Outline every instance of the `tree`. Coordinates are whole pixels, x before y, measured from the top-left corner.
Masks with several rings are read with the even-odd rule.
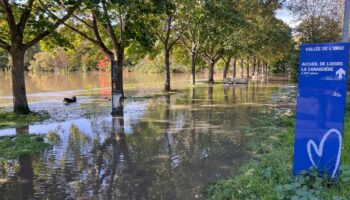
[[[184,6],[189,10],[186,10],[184,20],[185,20],[187,25],[185,30],[183,34],[182,41],[184,45],[188,50],[191,58],[191,81],[192,85],[196,85],[195,84],[196,62],[200,48],[201,44],[201,40],[202,40],[200,32],[201,26],[204,22],[205,24],[204,18],[203,7],[204,3],[202,0],[200,1],[186,1],[187,4]]]
[[[237,59],[238,55],[244,51],[244,45],[243,39],[242,39],[244,35],[242,30],[244,29],[243,24],[246,24],[246,22],[241,22],[241,25],[232,31],[230,35],[226,36],[226,40],[224,44],[223,43],[224,48],[223,53],[221,56],[222,60],[224,61],[224,65],[223,78],[226,78],[231,61],[233,58],[233,78],[236,77],[236,69]]]
[[[340,41],[341,37],[342,12],[338,12],[343,10],[343,0],[296,0],[289,3],[288,7],[300,22],[296,29],[297,35],[300,39],[302,43],[312,43],[329,42],[333,42]]]
[[[292,12],[297,19],[297,20],[302,21],[306,19],[311,19],[316,18],[320,16],[326,16],[330,17],[336,21],[340,22],[343,18],[343,12],[339,12],[339,11],[343,11],[344,1],[345,0],[292,0],[294,1],[289,1],[287,6]]]
[[[182,36],[185,30],[185,26],[186,26],[182,17],[185,15],[185,7],[183,3],[185,1],[175,0],[164,0],[159,2],[155,0],[154,11],[153,19],[152,20],[154,25],[151,29],[163,46],[164,59],[165,69],[165,79],[164,90],[169,92],[171,88],[170,83],[170,53],[174,46]]]
[[[249,76],[251,63],[253,60],[253,66],[252,75],[255,75],[260,72],[264,75],[267,74],[268,62],[275,62],[280,59],[282,55],[286,54],[286,49],[291,46],[291,30],[287,25],[280,20],[276,19],[275,14],[276,10],[281,6],[279,1],[251,1],[247,7],[246,5],[246,18],[248,22],[246,27],[243,30],[243,36],[242,41],[245,41],[243,45],[243,53],[247,59],[247,76]]]
[[[140,15],[143,11],[147,13],[148,4],[143,4],[136,0],[122,1],[114,1],[98,0],[91,2],[85,2],[84,9],[73,15],[72,19],[69,23],[65,23],[65,25],[98,47],[111,61],[112,77],[112,83],[113,113],[120,112],[122,111],[121,106],[122,99],[124,98],[123,79],[124,51],[129,44],[131,40],[137,41],[144,46],[150,46],[153,44],[154,40],[147,31],[146,25],[143,20],[143,15]]]
[[[31,62],[29,68],[30,70],[35,72],[38,71],[51,72],[55,71],[55,67],[54,58],[52,54],[48,52],[40,52],[34,55],[34,58]]]
[[[341,23],[336,21],[333,19],[327,16],[318,16],[320,17],[315,17],[311,19],[306,19],[301,22],[297,27],[296,29],[297,35],[300,40],[301,43],[319,43],[336,42],[341,40],[341,34],[342,32]]]
[[[229,45],[234,44],[235,40],[235,35],[237,31],[241,26],[244,22],[244,15],[239,11],[238,0],[223,0],[219,1],[205,1],[204,21],[205,21],[201,29],[202,43],[201,56],[206,63],[209,69],[208,80],[210,83],[214,83],[214,66],[223,55],[225,51],[225,45]]]
[[[11,70],[13,99],[14,113],[19,114],[28,114],[30,111],[26,95],[25,78],[24,79],[25,54],[28,49],[53,32],[72,15],[77,6],[76,1],[37,1],[33,0],[23,1],[16,1],[0,0],[0,47],[8,51],[11,56],[12,64]],[[45,5],[51,13],[57,13],[55,17],[51,17],[43,8]],[[67,10],[62,10],[60,6],[65,3]]]

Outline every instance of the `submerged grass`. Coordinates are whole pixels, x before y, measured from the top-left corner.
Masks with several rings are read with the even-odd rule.
[[[255,129],[246,130],[245,133],[250,135],[252,139],[249,144],[251,150],[257,159],[254,160],[242,167],[238,176],[233,179],[219,181],[210,186],[207,191],[207,199],[219,200],[240,199],[264,199],[268,200],[279,199],[325,199],[333,200],[350,199],[350,132],[350,101],[348,101],[344,132],[342,166],[340,172],[340,178],[337,180],[332,180],[318,176],[317,172],[313,171],[307,175],[303,174],[295,178],[292,177],[292,166],[294,139],[295,116],[278,116],[272,111],[267,111],[263,112]]]
[[[45,120],[49,118],[49,114],[46,112],[42,111],[40,112],[35,112],[31,113],[28,115],[20,115],[8,112],[0,112],[0,129],[14,127],[23,127],[28,125],[34,122],[40,122]]]
[[[126,99],[138,100],[151,99],[157,99],[157,98],[169,96],[174,95],[181,93],[181,91],[179,90],[172,90],[170,91],[164,91],[161,93],[160,93],[149,95],[137,97],[126,97]]]
[[[4,136],[0,137],[0,160],[13,159],[19,158],[19,157],[27,155],[32,155],[37,154],[49,147],[50,147],[50,144],[46,143],[43,135],[32,135],[24,134],[26,135]]]

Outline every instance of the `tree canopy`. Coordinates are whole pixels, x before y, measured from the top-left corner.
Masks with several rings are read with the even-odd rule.
[[[234,70],[236,70],[236,59],[240,59],[241,71],[246,63],[246,76],[250,76],[249,66],[254,66],[253,73],[261,66],[273,65],[287,59],[293,45],[290,27],[275,17],[276,10],[281,7],[281,1],[275,0],[164,0],[115,0],[111,1],[103,0],[86,1],[36,0],[18,1],[0,0],[0,46],[17,59],[11,59],[13,77],[20,77],[13,81],[14,91],[18,96],[14,98],[19,106],[17,110],[24,110],[28,112],[25,95],[25,83],[23,73],[26,68],[32,71],[83,70],[101,70],[112,69],[113,93],[124,96],[123,85],[123,69],[127,67],[137,69],[134,65],[152,68],[156,67],[165,72],[165,90],[170,91],[170,72],[180,65],[191,65],[192,79],[192,84],[195,83],[195,72],[205,64],[209,71],[208,81],[213,82],[216,63],[224,63],[225,75],[233,61]],[[299,26],[303,38],[314,41],[319,39],[309,35],[309,18],[303,16],[305,26]],[[334,29],[337,25],[337,18],[323,17],[320,21],[328,20],[326,26],[322,26],[318,31]],[[337,36],[329,34],[320,37],[325,41]],[[3,53],[1,61],[5,62],[7,54]],[[106,59],[110,61],[111,66],[106,68]],[[176,63],[178,58],[182,58],[180,63]],[[318,18],[312,18],[313,24]],[[301,5],[306,0],[299,0]],[[298,9],[294,4],[295,13]],[[333,19],[334,25],[329,25]],[[184,66],[185,71],[190,67]]]

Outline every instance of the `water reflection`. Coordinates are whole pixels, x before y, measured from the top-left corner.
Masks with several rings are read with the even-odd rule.
[[[248,87],[226,87],[222,85],[213,85],[208,87],[204,86],[190,88],[181,94],[140,101],[127,99],[122,108],[116,115],[111,117],[106,106],[108,102],[95,104],[91,109],[103,114],[90,115],[82,119],[44,125],[46,130],[52,132],[50,137],[59,138],[52,148],[38,156],[15,161],[16,164],[6,167],[6,173],[0,174],[0,179],[5,178],[11,181],[5,184],[0,182],[0,199],[17,199],[19,190],[23,198],[32,196],[36,199],[173,199],[203,199],[203,192],[209,183],[217,179],[234,176],[237,172],[238,167],[249,159],[249,154],[245,150],[243,128],[254,125],[254,118],[260,105],[266,102],[276,87],[260,87],[252,85]]]
[[[27,155],[19,158],[15,160],[8,160],[5,165],[7,168],[1,169],[0,175],[0,179],[5,180],[0,183],[3,187],[0,186],[0,198],[3,199],[24,199],[22,200],[32,199],[34,194],[34,178],[33,163],[31,155]],[[19,135],[28,134],[29,126],[25,126],[20,128],[16,128],[16,134]]]
[[[78,96],[86,95],[90,96],[97,95],[107,98],[110,96],[111,90],[111,78],[110,72],[95,72],[83,73],[79,72],[61,73],[25,73],[27,95],[30,103],[46,100],[55,100],[59,99],[60,103],[63,98],[75,95]],[[144,73],[130,72],[125,71],[124,74],[124,83],[125,91],[127,96],[142,96],[161,91],[163,87],[164,78],[163,74],[152,73],[145,75]],[[10,83],[11,82],[9,74],[0,72],[0,106],[12,105],[12,91]],[[180,89],[188,85],[190,81],[190,74],[175,74],[171,74],[172,86],[173,89]],[[206,78],[206,73],[198,73],[197,75],[198,79]],[[215,78],[222,78],[219,73]]]
[[[33,171],[32,160],[31,156],[30,156],[26,155],[28,156],[23,156],[19,158],[19,170],[18,174],[20,186],[19,192],[20,194],[20,198],[18,199],[22,199],[25,200],[30,198],[33,197],[34,193],[33,188],[33,179],[34,175]]]

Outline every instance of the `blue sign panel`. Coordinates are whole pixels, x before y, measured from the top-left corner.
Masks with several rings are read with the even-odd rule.
[[[349,43],[332,43],[328,44],[317,44],[301,45],[299,72],[299,79],[297,103],[296,124],[295,136],[294,157],[293,175],[296,176],[302,171],[306,171],[313,167],[322,173],[327,174],[332,177],[338,176],[338,170],[340,163],[342,139],[342,135],[344,126],[344,116],[346,101],[346,88],[349,59]]]

